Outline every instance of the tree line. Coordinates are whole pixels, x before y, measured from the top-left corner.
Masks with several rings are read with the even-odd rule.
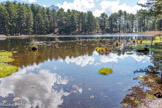
[[[158,17],[152,16],[148,14],[150,12],[147,10],[140,10],[135,14],[128,13],[125,11],[119,10],[119,11],[108,16],[106,13],[102,13],[100,17],[95,17],[91,11],[85,12],[81,12],[74,10],[69,10],[65,11],[62,8],[57,11],[55,9],[51,9],[32,4],[31,5],[14,2],[12,2],[6,1],[8,2],[1,3],[0,6],[0,36],[1,34],[8,35],[25,35],[40,34],[38,35],[50,34],[54,33],[55,34],[80,34],[101,33],[124,33],[141,32],[151,30],[162,30],[162,17]]]

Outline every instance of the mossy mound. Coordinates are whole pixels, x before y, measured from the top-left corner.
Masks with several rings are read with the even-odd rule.
[[[33,45],[32,48],[33,52],[34,51],[38,50],[38,46],[37,45]]]
[[[100,54],[108,54],[112,51],[111,50],[108,46],[107,44],[105,47],[96,47],[96,51]]]
[[[109,68],[101,68],[99,71],[99,73],[103,75],[112,74],[113,72],[113,70]]]
[[[157,42],[158,43],[162,42],[162,36],[156,36],[154,40],[153,39],[153,44],[154,46]],[[146,44],[151,44],[151,39],[149,40],[145,40],[141,43]]]
[[[104,48],[100,47],[96,47],[96,50],[99,54],[99,52],[104,50]]]
[[[14,60],[12,57],[11,59],[12,53],[7,51],[2,51],[4,52],[0,52],[0,78],[8,76],[12,74],[18,70],[19,69],[15,66],[14,66],[7,64],[7,63],[15,61]]]
[[[7,62],[5,63],[9,62],[13,62],[15,60],[11,58],[12,54],[11,52],[5,51],[4,52],[0,52],[0,62],[2,63],[3,62]]]
[[[18,70],[19,69],[15,66],[10,65],[5,63],[0,63],[0,78],[8,76],[12,74]]]
[[[145,45],[141,44],[140,45],[136,45],[135,47],[137,52],[141,52],[145,54],[147,54],[149,51],[149,47],[148,49]]]

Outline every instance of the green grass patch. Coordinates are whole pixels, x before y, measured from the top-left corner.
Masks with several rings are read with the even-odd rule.
[[[6,51],[4,52],[0,52],[0,62],[2,63],[3,62],[7,62],[5,63],[9,62],[13,62],[14,60],[15,59],[11,58],[12,54],[11,52]]]
[[[155,80],[151,78],[149,78],[148,81],[151,82],[155,82]]]
[[[9,76],[18,70],[19,69],[15,66],[10,65],[5,63],[0,63],[0,78],[4,77]]]
[[[136,50],[142,49],[146,48],[146,46],[142,44],[137,45],[135,46]]]
[[[100,70],[99,68],[99,73],[103,75],[112,74],[113,72],[113,70],[109,68],[101,68]]]
[[[152,48],[150,48],[150,51],[155,52],[157,52],[162,53],[162,49]]]
[[[106,48],[98,47],[97,46],[96,50],[99,54],[100,51],[102,51]]]
[[[12,74],[17,71],[18,71],[18,68],[15,66],[10,65],[6,63],[13,62],[14,60],[14,59],[10,57],[12,57],[12,53],[7,51],[3,51],[5,52],[0,52],[0,78],[8,76]]]
[[[147,98],[152,99],[153,99],[154,96],[150,94],[147,93]]]
[[[140,100],[139,99],[135,99],[135,103],[138,104],[140,103]]]
[[[153,39],[153,44],[154,46],[157,42],[158,43],[162,42],[162,36],[157,36],[156,36],[154,41]],[[151,40],[145,40],[141,43],[146,44],[151,44]]]

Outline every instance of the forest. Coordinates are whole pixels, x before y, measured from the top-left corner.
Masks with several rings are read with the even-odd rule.
[[[46,8],[39,5],[31,4],[24,4],[15,2],[11,2],[7,1],[0,4],[0,35],[8,35],[12,36],[21,35],[37,35],[58,34],[85,34],[106,33],[126,33],[141,32],[158,30],[162,30],[162,17],[156,16],[157,14],[156,15],[150,14],[150,10],[141,9],[135,14],[128,13],[125,11],[120,10],[117,12],[110,15],[105,14],[107,13],[102,13],[99,17],[95,17],[91,11],[87,12],[81,12],[74,10],[68,10],[66,11],[62,8],[57,11],[54,9]],[[144,7],[148,7],[141,4],[138,4],[143,6]]]

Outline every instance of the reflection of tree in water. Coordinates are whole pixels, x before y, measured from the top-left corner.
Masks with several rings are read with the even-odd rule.
[[[61,37],[53,38],[47,37],[43,37],[39,38],[31,38],[21,39],[17,38],[13,39],[7,39],[4,41],[0,42],[0,50],[14,51],[18,51],[19,52],[15,54],[15,62],[12,64],[17,66],[21,66],[25,65],[26,66],[30,64],[36,63],[38,64],[47,60],[51,60],[53,59],[57,60],[60,58],[64,60],[66,59],[66,57],[72,58],[73,57],[74,58],[85,55],[92,55],[96,47],[102,47],[106,45],[108,45],[111,47],[116,41],[117,40],[122,43],[123,43],[124,47],[132,39],[134,38],[130,37],[114,37],[102,38],[100,37],[96,38],[90,37],[92,38],[78,38],[80,37],[74,38],[75,37],[71,38],[70,37],[66,38]],[[40,44],[38,50],[39,51],[33,52],[31,50],[31,46],[30,44],[33,39]],[[117,52],[119,55],[124,54],[127,50],[118,49],[113,51],[113,52]],[[128,50],[130,51],[132,50],[130,49]]]
[[[162,94],[162,66],[161,62],[162,58],[162,54],[159,50],[161,46],[161,44],[157,44],[160,45],[153,48],[155,48],[152,53],[152,64],[153,62],[154,66],[149,66],[143,69],[136,70],[134,73],[145,73],[145,75],[144,76],[140,76],[136,78],[133,79],[135,80],[139,80],[139,86],[135,86],[128,90],[129,91],[131,91],[131,93],[126,95],[122,102],[121,102],[124,106],[124,104],[128,105],[132,107],[137,107],[138,105],[135,100],[139,98],[142,104],[139,104],[143,107],[149,107],[154,106],[156,108],[160,107],[157,105],[162,105],[162,100],[158,100],[157,98],[160,98]],[[149,100],[149,96],[153,96],[155,95],[156,96],[152,99],[154,100]],[[158,93],[159,95],[156,94]]]

